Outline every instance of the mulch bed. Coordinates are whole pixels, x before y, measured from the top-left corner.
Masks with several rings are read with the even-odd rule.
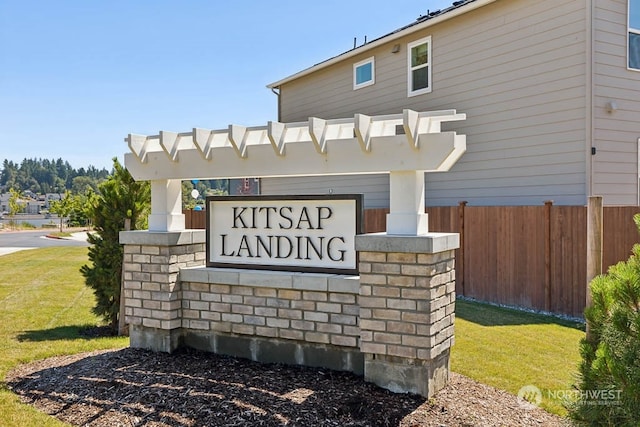
[[[260,363],[191,350],[182,350],[172,355],[128,348],[120,350],[102,351],[49,359],[18,367],[7,376],[7,385],[25,402],[52,416],[76,426],[281,426],[558,426],[569,425],[566,420],[525,404],[513,395],[475,382],[464,376],[452,373],[450,384],[429,401],[419,396],[393,393],[375,386],[352,374],[323,369]]]

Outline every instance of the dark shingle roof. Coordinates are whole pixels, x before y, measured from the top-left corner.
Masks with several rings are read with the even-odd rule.
[[[425,15],[421,15],[413,22],[384,35],[367,42],[362,45],[353,49],[356,49],[367,45],[388,37],[429,20],[445,14],[466,5],[467,4],[475,2],[477,0],[461,0],[453,2],[452,6],[444,9],[432,11],[427,10],[427,12]],[[342,53],[336,56],[340,56],[350,51]]]

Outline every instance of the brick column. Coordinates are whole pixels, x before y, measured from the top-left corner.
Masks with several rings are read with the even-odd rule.
[[[369,234],[356,237],[356,248],[359,252],[360,286],[360,324],[361,332],[360,349],[365,355],[364,375],[366,380],[395,392],[409,392],[431,397],[448,383],[450,348],[454,341],[454,324],[455,288],[454,251],[459,245],[459,235],[451,233],[430,233],[423,236],[392,236],[384,234]]]
[[[206,257],[205,238],[205,230],[185,230],[187,231],[169,232],[130,231],[120,233],[120,243],[125,245],[123,262],[124,280],[125,315],[130,327],[130,346],[136,348],[147,348],[156,351],[171,352],[178,347],[181,334],[182,320],[182,297],[178,273],[181,268],[187,267],[204,266]]]

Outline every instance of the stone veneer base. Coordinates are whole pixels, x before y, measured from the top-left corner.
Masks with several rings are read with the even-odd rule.
[[[130,347],[135,348],[141,348],[159,352],[171,353],[181,347],[187,347],[229,356],[239,357],[263,363],[280,363],[324,368],[341,371],[349,371],[361,376],[364,374],[364,355],[359,349],[291,340],[227,334],[208,331],[197,331],[185,329],[164,330],[136,325],[131,325],[130,332]]]
[[[160,352],[170,353],[181,347],[181,338],[182,332],[180,328],[169,330],[157,328],[145,327],[145,326],[133,324],[129,326],[130,347],[135,348],[140,348]]]
[[[427,397],[431,397],[447,385],[449,377],[450,350],[448,349],[434,359],[428,360],[410,359],[399,357],[369,354],[365,355],[364,367],[365,373],[365,380],[396,393],[412,393]]]
[[[364,375],[364,356],[359,349],[300,341],[253,336],[225,334],[208,331],[204,332],[189,330],[185,330],[181,342],[188,347],[220,354],[244,358],[263,363],[280,363],[324,368],[341,371],[349,371],[359,375]]]

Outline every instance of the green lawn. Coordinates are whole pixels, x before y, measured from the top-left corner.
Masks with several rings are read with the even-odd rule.
[[[79,268],[87,262],[87,248],[57,247],[23,251],[0,257],[0,426],[62,426],[63,424],[20,403],[15,395],[8,391],[4,382],[7,371],[20,364],[48,357],[101,349],[126,347],[129,343],[127,338],[82,338],[78,331],[88,325],[94,325],[100,322],[90,311],[94,303],[91,291],[84,284]],[[545,396],[543,407],[552,412],[564,414],[561,403],[546,398],[546,390],[565,390],[571,386],[579,359],[578,343],[584,333],[577,325],[548,317],[499,308],[489,305],[458,301],[456,308],[456,342],[452,354],[452,369],[479,381],[516,394],[522,386],[531,384],[540,388]]]
[[[528,385],[534,385],[542,391],[543,399],[541,406],[550,412],[562,415],[567,414],[560,400],[549,399],[550,392],[571,389],[576,379],[578,365],[580,361],[579,342],[584,335],[584,325],[561,320],[556,318],[459,300],[456,305],[455,342],[452,352],[452,370],[489,385],[517,394],[521,387]],[[551,393],[557,395],[563,393]]]
[[[95,325],[100,322],[91,312],[94,300],[91,290],[84,285],[84,279],[78,271],[81,265],[87,263],[87,248],[55,247],[23,251],[0,257],[0,426],[58,426],[65,425],[52,418],[44,415],[25,405],[20,404],[16,396],[7,390],[4,380],[7,372],[18,364],[57,355],[64,355],[100,349],[124,347],[128,345],[128,338],[110,338],[86,339],[79,336],[79,330],[88,325]]]

